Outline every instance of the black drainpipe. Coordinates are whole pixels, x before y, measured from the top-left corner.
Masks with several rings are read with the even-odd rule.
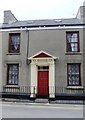
[[[26,29],[27,35],[27,53],[26,57],[27,55],[26,62],[28,64],[30,64],[30,61],[28,60],[29,48],[29,31],[30,30]]]

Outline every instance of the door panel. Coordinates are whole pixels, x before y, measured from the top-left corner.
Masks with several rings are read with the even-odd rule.
[[[49,76],[49,71],[38,71],[38,95],[48,95],[49,93],[49,89],[48,85],[50,84],[48,84]]]

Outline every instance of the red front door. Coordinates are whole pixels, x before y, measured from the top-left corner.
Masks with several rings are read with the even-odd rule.
[[[39,69],[38,70],[38,95],[40,95],[45,96],[43,95],[48,96],[49,92],[49,86],[48,88],[49,83],[48,85],[49,75],[49,73],[48,66],[43,66]],[[38,68],[39,68],[39,67],[38,66]]]

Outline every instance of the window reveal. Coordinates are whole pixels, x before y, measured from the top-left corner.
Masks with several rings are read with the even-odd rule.
[[[76,86],[80,85],[80,64],[68,64],[67,67],[67,73],[68,71],[67,75],[68,81],[68,85],[71,85]]]
[[[20,51],[20,34],[16,33],[17,34],[9,34],[10,39],[9,40],[9,52],[12,53],[19,53]]]
[[[19,65],[17,64],[8,64],[8,73],[7,84],[10,85],[18,85],[19,79]]]
[[[67,52],[79,52],[79,32],[68,32],[66,33],[67,37]]]

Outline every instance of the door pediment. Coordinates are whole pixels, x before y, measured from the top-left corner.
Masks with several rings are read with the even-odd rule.
[[[29,58],[28,57],[29,60],[33,59],[44,58],[51,58],[56,59],[56,57],[46,52],[42,51],[41,51],[37,53]]]
[[[33,57],[34,58],[41,58],[52,57],[48,55],[42,52],[42,53],[39,54]]]

